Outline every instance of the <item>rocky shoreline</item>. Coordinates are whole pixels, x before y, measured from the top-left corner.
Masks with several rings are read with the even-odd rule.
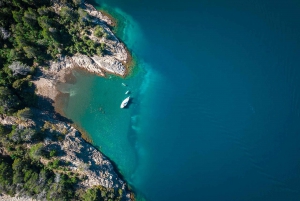
[[[38,116],[40,122],[45,122],[45,128],[51,128],[51,132],[64,133],[64,140],[52,140],[50,136],[44,140],[43,145],[50,150],[55,150],[59,153],[56,158],[68,165],[64,167],[69,171],[79,175],[84,179],[78,184],[78,188],[82,189],[86,189],[98,186],[103,186],[103,187],[117,190],[122,189],[124,200],[133,200],[133,194],[129,191],[126,183],[122,180],[114,169],[113,164],[99,151],[93,146],[82,138],[80,132],[68,123],[54,119],[48,114],[46,114],[41,111],[37,111],[36,116]],[[4,125],[13,125],[18,124],[19,126],[24,128],[28,127],[37,126],[35,121],[20,119],[16,117],[1,115],[0,118],[0,123]],[[15,196],[21,200],[34,200],[36,199],[21,197]],[[40,161],[44,164],[49,164],[48,160],[44,159]],[[7,196],[0,196],[0,200],[7,200]],[[30,148],[33,144],[28,143],[26,147]]]
[[[91,4],[84,3],[82,7],[90,16],[92,23],[99,25],[102,27],[107,37],[102,37],[100,39],[94,35],[94,30],[90,30],[91,34],[82,34],[88,37],[92,40],[98,43],[104,43],[108,53],[101,56],[96,55],[90,56],[85,55],[81,54],[77,54],[71,57],[61,55],[57,61],[51,61],[49,64],[49,71],[54,72],[58,72],[64,69],[69,68],[77,67],[82,68],[92,73],[97,74],[101,76],[105,76],[105,73],[109,73],[124,77],[127,73],[127,68],[131,58],[128,51],[125,46],[113,33],[109,27],[113,25],[113,21],[106,16],[101,13],[101,11],[97,11]],[[61,6],[57,3],[54,3],[55,12],[59,12]]]
[[[88,56],[81,54],[76,54],[73,56],[68,56],[60,55],[56,61],[50,61],[47,69],[41,67],[33,82],[36,87],[36,93],[41,99],[46,100],[50,103],[55,103],[60,92],[57,88],[57,84],[67,82],[67,77],[74,68],[79,68],[98,75],[103,76],[108,73],[117,75],[123,77],[127,75],[131,56],[123,43],[114,35],[108,26],[113,25],[113,21],[89,4],[84,3],[82,7],[91,17],[94,23],[101,26],[107,35],[107,37],[98,38],[94,36],[93,30],[91,30],[91,34],[87,35],[90,39],[100,43],[104,43],[109,54]],[[58,153],[57,159],[64,161],[65,164],[69,164],[66,168],[70,171],[79,175],[83,178],[80,182],[78,188],[82,189],[86,189],[97,186],[102,186],[106,188],[118,190],[121,189],[123,200],[134,200],[134,194],[128,189],[128,185],[120,177],[115,170],[111,162],[105,156],[89,143],[84,140],[78,130],[73,127],[70,123],[57,119],[55,115],[49,115],[51,112],[41,110],[36,112],[36,118],[46,126],[52,132],[64,133],[63,140],[57,141],[51,139],[51,137],[45,139],[43,143],[46,148],[50,150],[56,149]],[[36,122],[26,120],[15,117],[2,115],[0,121],[4,125],[12,125],[16,124],[23,127],[35,126]],[[33,200],[35,199],[23,197],[20,195],[13,198],[6,195],[0,195],[0,200]],[[54,2],[53,7],[57,13],[60,9],[59,1]],[[50,161],[45,160],[41,160],[42,164],[46,164]],[[31,148],[32,144],[29,143],[26,145]]]

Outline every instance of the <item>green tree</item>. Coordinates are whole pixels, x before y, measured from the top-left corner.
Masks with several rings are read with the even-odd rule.
[[[23,169],[27,169],[28,166],[26,162],[25,161],[25,160],[18,158],[16,158],[13,163],[12,165],[13,173],[14,171],[13,179],[13,183],[15,184],[20,183],[24,182],[23,181],[24,176]]]
[[[57,155],[57,151],[55,150],[51,150],[49,154],[51,158],[52,157],[53,157]]]
[[[4,87],[0,87],[0,113],[3,113],[10,114],[15,111],[19,107],[20,103],[20,101],[16,95],[8,88]]]
[[[22,118],[29,119],[33,117],[33,111],[29,108],[27,107],[23,109],[18,111],[17,114],[18,117]]]
[[[3,159],[0,159],[0,184],[5,185],[10,185],[12,183],[13,173],[12,169],[10,164]]]
[[[87,12],[80,8],[79,7],[78,12],[80,20],[88,20],[89,18],[89,16]]]
[[[22,18],[24,14],[22,11],[22,10],[17,11],[13,10],[12,12],[13,16],[13,19],[18,23],[22,23]]]
[[[28,8],[28,10],[24,12],[24,14],[22,18],[22,19],[25,25],[30,27],[34,29],[35,28],[37,28],[37,19],[38,15],[34,9],[30,8]]]
[[[41,156],[42,157],[44,154],[44,145],[41,143],[37,143],[39,144],[33,145],[30,149],[30,150],[29,154],[31,158],[35,160],[39,160]]]
[[[81,0],[72,0],[75,6],[77,6],[81,5],[83,1]]]
[[[39,8],[38,7],[37,11],[39,14],[39,15],[43,16],[47,15],[50,11],[49,10],[46,6],[43,6]]]
[[[63,17],[64,20],[68,22],[72,20],[73,17],[74,19],[74,14],[73,10],[66,6],[65,6],[61,8],[60,13],[59,13],[61,17]]]
[[[26,57],[28,58],[32,58],[36,57],[38,53],[37,52],[37,51],[34,47],[30,46],[26,46],[24,47],[23,48],[24,52],[26,53]]]
[[[95,36],[100,38],[101,37],[104,35],[104,31],[102,27],[98,26],[97,25],[94,31],[94,34]]]

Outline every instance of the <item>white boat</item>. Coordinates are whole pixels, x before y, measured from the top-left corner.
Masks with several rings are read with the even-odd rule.
[[[125,94],[129,94],[131,92],[129,90],[125,92]]]
[[[130,99],[130,96],[127,97],[127,98],[122,101],[120,108],[122,108],[126,107]]]
[[[122,83],[123,86],[128,86],[124,83]]]

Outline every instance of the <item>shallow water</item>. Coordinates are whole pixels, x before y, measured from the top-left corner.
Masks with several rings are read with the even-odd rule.
[[[267,201],[300,200],[300,160],[299,156],[300,146],[300,79],[300,46],[300,17],[298,13],[300,6],[298,1],[191,1],[143,1],[97,0],[103,8],[119,20],[119,28],[116,32],[134,54],[137,64],[134,74],[125,80],[114,76],[106,79],[82,73],[74,72],[78,82],[65,88],[72,93],[65,108],[66,115],[88,132],[97,146],[110,158],[115,162],[127,181],[135,188],[139,196],[153,201],[166,200],[178,200]],[[127,110],[120,110],[119,106],[129,88],[133,100]],[[128,87],[121,86],[123,81]]]

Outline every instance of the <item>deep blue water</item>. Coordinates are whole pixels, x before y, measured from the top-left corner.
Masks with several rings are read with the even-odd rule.
[[[114,160],[127,180],[136,190],[140,194],[150,201],[179,200],[228,201],[300,201],[300,195],[300,12],[300,1],[242,0],[219,1],[215,0],[188,0],[184,1],[174,0],[126,0],[96,0],[116,17],[121,13],[131,26],[131,30],[120,30],[119,37],[128,43],[130,49],[143,64],[146,75],[142,73],[137,75],[143,78],[145,82],[128,80],[129,83],[145,86],[140,88],[136,86],[136,97],[139,90],[145,90],[122,118],[131,118],[131,123],[122,124],[123,134],[115,129],[122,138],[113,137],[108,140],[91,127],[81,119],[76,120],[90,133],[96,144],[104,147],[104,153]],[[117,114],[112,118],[119,118]]]

